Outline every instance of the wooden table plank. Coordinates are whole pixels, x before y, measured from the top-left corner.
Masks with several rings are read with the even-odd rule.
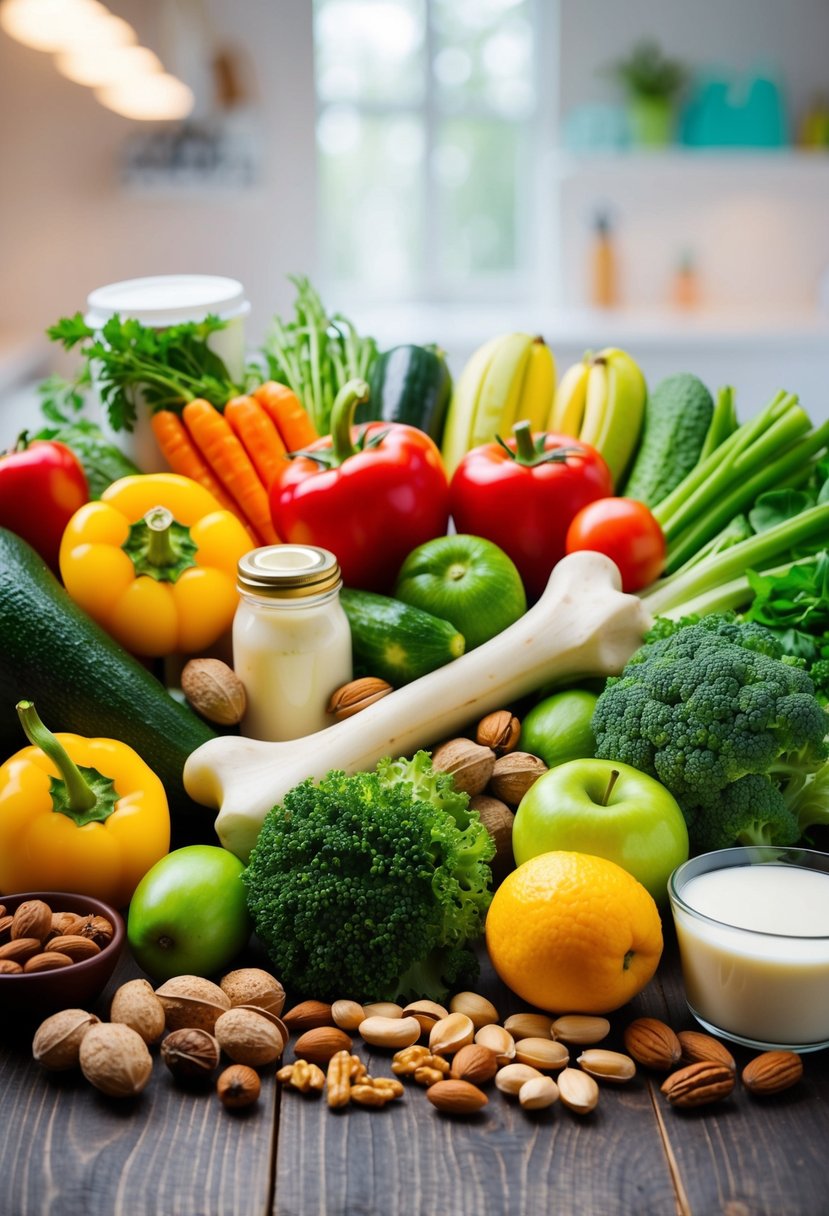
[[[150,1086],[134,1100],[109,1099],[88,1085],[79,1072],[47,1073],[31,1060],[32,1025],[3,1025],[0,1064],[3,1134],[0,1143],[0,1211],[3,1216],[192,1216],[261,1216],[270,1209],[271,1163],[274,1150],[276,1087],[272,1071],[264,1079],[260,1103],[250,1112],[228,1113],[222,1109],[210,1086],[197,1090],[181,1088],[156,1057]],[[119,983],[141,973],[126,957],[94,1012],[105,1018],[109,995]]]

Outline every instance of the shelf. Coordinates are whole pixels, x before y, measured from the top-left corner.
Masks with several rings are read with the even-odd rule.
[[[723,172],[744,178],[760,178],[765,181],[794,179],[825,182],[829,187],[829,150],[809,150],[793,148],[767,149],[727,147],[717,148],[672,147],[652,150],[642,149],[578,153],[562,150],[553,152],[551,166],[552,175],[561,182],[585,176],[657,174],[671,176],[678,174],[722,176]]]

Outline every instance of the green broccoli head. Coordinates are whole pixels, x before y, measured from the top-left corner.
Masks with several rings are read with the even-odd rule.
[[[693,825],[694,844],[697,851],[711,851],[736,845],[765,845],[788,846],[797,842],[801,834],[797,817],[792,813],[782,793],[766,775],[750,774],[739,779],[717,793],[716,797],[688,810],[688,819]]]
[[[777,789],[797,776],[817,770],[827,758],[827,717],[803,668],[781,661],[778,640],[761,626],[713,616],[663,635],[639,648],[619,677],[610,679],[597,704],[592,723],[597,743],[596,756],[626,762],[655,777],[674,794],[688,818],[692,847],[700,848],[694,808],[721,803],[720,795],[746,776],[762,776],[770,787]]]
[[[469,944],[480,934],[491,895],[491,873],[488,863],[494,854],[494,842],[449,775],[433,771],[428,753],[421,752],[411,761],[382,761],[375,771],[352,775],[333,771],[317,784],[306,779],[267,814],[244,876],[255,929],[285,984],[324,1000],[346,992],[356,999],[392,999],[399,996],[427,996],[441,1000],[458,977],[473,979],[478,967]]]

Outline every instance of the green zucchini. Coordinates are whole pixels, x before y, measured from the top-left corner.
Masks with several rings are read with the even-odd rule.
[[[646,404],[642,436],[631,471],[621,493],[626,497],[638,500],[653,508],[666,497],[698,463],[713,415],[714,405],[710,392],[697,377],[689,373],[680,373],[662,380],[651,393]]]
[[[341,600],[351,628],[355,673],[361,675],[372,675],[386,680],[396,687],[406,684],[459,657],[465,650],[465,639],[449,622],[393,598],[367,591],[345,588],[341,592]]]
[[[376,360],[369,375],[370,396],[367,402],[358,408],[355,421],[379,420],[408,424],[424,431],[440,446],[452,388],[452,380],[443,352],[433,346],[401,345],[380,354]]]
[[[17,535],[0,527],[0,743],[3,760],[27,744],[14,709],[19,699],[32,699],[46,725],[53,731],[119,739],[133,748],[164,783],[171,810],[175,845],[200,839],[215,842],[211,815],[188,798],[182,784],[183,763],[194,749],[215,736],[213,731],[187,707],[173,700],[161,683],[137,660],[131,656],[76,605],[34,550]]]

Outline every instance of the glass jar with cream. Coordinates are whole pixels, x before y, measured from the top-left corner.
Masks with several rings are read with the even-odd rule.
[[[804,849],[754,846],[721,850],[693,858],[676,869],[669,880],[669,894],[676,927],[688,1006],[695,1018],[709,1031],[757,1049],[786,1048],[802,1052],[829,1047],[829,854]]]
[[[330,551],[313,546],[283,544],[253,549],[238,562],[238,587],[241,599],[233,623],[233,667],[246,689],[247,708],[239,729],[244,736],[264,740],[289,740],[319,731],[333,722],[325,710],[332,691],[352,679],[352,655],[349,623],[339,599],[341,576],[336,557]]]

